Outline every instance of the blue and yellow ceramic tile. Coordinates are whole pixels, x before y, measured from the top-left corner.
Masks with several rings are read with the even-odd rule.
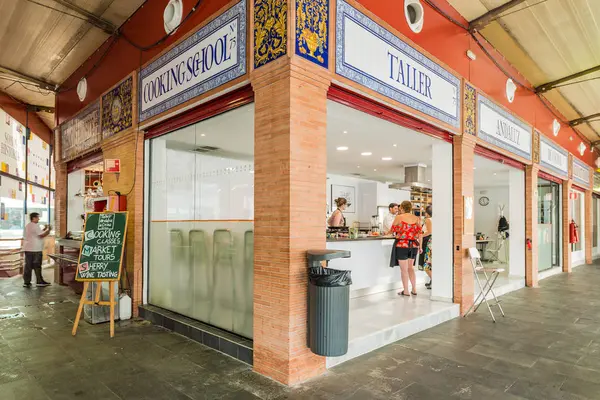
[[[107,93],[102,98],[102,132],[103,138],[107,138],[132,126],[132,104],[133,78],[129,77],[119,85]]]
[[[258,68],[286,54],[287,52],[287,0],[254,0],[254,67]]]
[[[328,68],[328,51],[329,29],[328,25],[329,17],[329,0],[296,0],[296,54],[325,68]]]
[[[464,105],[464,132],[472,135],[476,135],[476,119],[475,115],[476,109],[476,91],[473,87],[468,84],[465,84]]]

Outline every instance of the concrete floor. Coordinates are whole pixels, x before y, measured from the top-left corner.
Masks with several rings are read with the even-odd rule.
[[[116,330],[116,338],[109,339],[107,325],[93,326],[83,322],[75,339],[70,334],[77,301],[66,288],[55,286],[43,289],[22,289],[20,279],[0,280],[0,345],[0,400],[109,399],[113,400],[160,399],[474,399],[600,399],[600,302],[596,282],[600,282],[600,269],[596,266],[581,266],[570,275],[562,274],[542,280],[540,289],[522,289],[503,296],[506,317],[493,324],[484,309],[466,319],[456,319],[335,367],[327,375],[289,389],[251,372],[250,367],[178,335],[140,321],[122,323]],[[2,318],[16,313],[16,318]]]

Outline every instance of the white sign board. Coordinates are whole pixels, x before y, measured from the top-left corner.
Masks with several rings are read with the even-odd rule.
[[[531,127],[483,96],[478,95],[478,136],[488,142],[524,158],[531,160],[532,156],[532,131]]]
[[[246,73],[246,1],[241,1],[141,70],[139,77],[139,121],[141,122],[170,109],[241,76]]]
[[[573,181],[577,184],[586,188],[590,188],[590,169],[587,165],[573,157],[572,168]]]
[[[551,140],[540,134],[540,164],[545,167],[550,169],[555,172],[560,176],[566,178],[568,175],[568,152],[552,142]]]
[[[336,73],[425,114],[457,128],[460,127],[461,80],[409,45],[344,1],[337,0],[336,38]]]

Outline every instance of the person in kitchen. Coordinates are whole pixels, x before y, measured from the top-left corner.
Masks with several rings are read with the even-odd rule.
[[[395,246],[392,252],[393,264],[400,266],[403,289],[398,295],[405,296],[410,296],[408,289],[409,279],[412,287],[411,295],[417,295],[416,288],[416,275],[414,269],[414,262],[417,255],[420,251],[420,244],[422,232],[422,228],[420,218],[412,214],[413,207],[411,201],[403,201],[399,207],[400,214],[396,216],[392,226],[392,232],[396,235]]]
[[[392,226],[395,218],[398,213],[398,204],[394,203],[390,203],[389,206],[389,213],[384,217],[383,224],[383,231],[385,235],[387,235],[391,233]]]
[[[333,227],[346,227],[346,220],[343,214],[343,212],[346,208],[348,204],[346,198],[341,197],[334,200],[335,204],[336,204],[337,208],[331,215],[328,220],[328,226]]]
[[[431,252],[432,242],[432,206],[428,205],[425,210],[426,215],[424,225],[424,230],[422,242],[422,252],[419,258],[419,265],[423,267],[423,269],[431,280],[427,283],[425,285],[427,289],[431,289],[432,281],[432,256]]]

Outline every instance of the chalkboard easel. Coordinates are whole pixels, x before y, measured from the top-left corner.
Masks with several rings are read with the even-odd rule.
[[[82,294],[73,328],[72,335],[76,335],[77,330],[84,305],[99,306],[110,306],[110,337],[114,337],[114,308],[116,304],[114,289],[120,278],[127,227],[128,212],[91,212],[86,215],[84,230],[84,237],[82,241],[75,279],[84,282]],[[101,301],[102,282],[109,282],[109,301]],[[96,293],[92,293],[94,300],[86,300],[90,282],[98,282]]]

